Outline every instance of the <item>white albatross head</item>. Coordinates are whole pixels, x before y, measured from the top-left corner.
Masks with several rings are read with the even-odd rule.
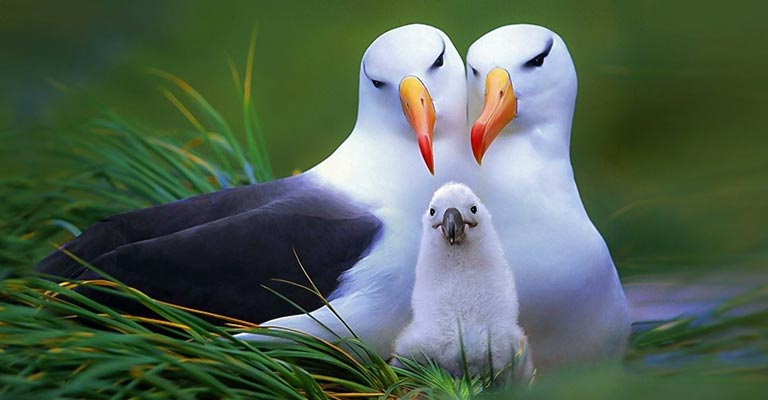
[[[466,240],[481,240],[488,229],[493,229],[491,222],[491,216],[485,206],[469,187],[460,183],[450,182],[439,188],[434,194],[429,206],[422,219],[424,232],[432,232],[431,236],[442,236],[448,245],[459,245]]]
[[[470,46],[467,56],[468,108],[470,120],[476,119],[471,131],[471,143],[475,159],[479,164],[494,140],[500,135],[504,136],[518,134],[551,135],[540,139],[554,144],[560,148],[564,144],[567,153],[570,139],[570,130],[577,89],[577,79],[574,64],[563,40],[548,28],[532,25],[520,24],[500,27],[482,36]]]
[[[412,24],[390,30],[377,38],[367,49],[362,59],[360,71],[358,117],[355,130],[382,136],[376,141],[385,146],[393,139],[385,135],[407,135],[418,148],[430,173],[434,174],[433,139],[433,134],[440,134],[461,123],[462,129],[466,121],[466,83],[463,61],[449,38],[441,30],[426,25]]]

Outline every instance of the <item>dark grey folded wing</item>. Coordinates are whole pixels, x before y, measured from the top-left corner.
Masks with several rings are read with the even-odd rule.
[[[266,183],[219,191],[165,204],[129,212],[108,217],[86,229],[81,235],[64,245],[63,248],[90,263],[97,258],[124,245],[140,241],[161,237],[186,229],[255,209],[310,185],[311,180],[305,176],[297,176]],[[73,278],[82,271],[82,265],[62,251],[55,251],[37,264],[37,271],[66,278]]]
[[[294,247],[304,267],[326,297],[337,287],[340,275],[368,253],[375,242],[381,226],[380,220],[339,193],[314,184],[309,178],[301,177],[246,187],[237,191],[226,191],[113,217],[89,229],[68,248],[107,273],[157,299],[255,322],[296,313],[296,308],[262,287],[269,286],[307,309],[314,309],[322,304],[316,296],[303,290],[274,280],[282,279],[303,284],[307,283],[293,253]],[[108,297],[96,291],[86,290],[86,294],[97,300],[131,312],[142,313],[135,305],[113,296]],[[75,267],[65,267],[68,278],[89,279],[97,277],[96,273]],[[41,271],[53,264],[43,261]]]

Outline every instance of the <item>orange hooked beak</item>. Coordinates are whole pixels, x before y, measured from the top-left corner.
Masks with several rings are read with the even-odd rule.
[[[407,76],[400,82],[399,89],[402,108],[406,119],[416,135],[420,151],[427,167],[432,175],[434,175],[434,163],[432,143],[433,132],[436,119],[434,104],[428,91],[421,81],[417,78],[413,76]]]
[[[471,145],[474,156],[478,164],[482,164],[482,158],[492,142],[507,124],[513,120],[517,114],[517,101],[508,72],[501,68],[495,68],[487,74],[484,107],[480,116],[473,125],[471,131]]]

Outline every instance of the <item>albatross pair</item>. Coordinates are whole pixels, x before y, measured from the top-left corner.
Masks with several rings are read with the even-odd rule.
[[[257,322],[297,329],[322,337],[335,337],[312,319],[316,318],[342,336],[350,335],[342,323],[312,295],[273,280],[305,281],[292,249],[325,296],[355,333],[383,355],[391,354],[394,339],[410,318],[410,301],[421,228],[421,215],[433,192],[448,181],[460,181],[473,188],[495,216],[506,258],[514,271],[520,302],[520,321],[529,336],[538,368],[620,354],[628,329],[626,303],[605,243],[586,215],[575,185],[569,157],[569,136],[576,90],[576,78],[572,62],[562,39],[545,28],[522,25],[501,28],[482,37],[469,50],[467,72],[455,47],[443,32],[425,25],[410,25],[389,31],[377,38],[365,52],[360,67],[358,120],[349,136],[331,156],[301,176],[223,191],[106,218],[63,247],[67,250],[155,298]],[[97,277],[58,250],[40,263],[39,270],[72,279]],[[267,285],[311,311],[310,318],[260,286]],[[466,109],[478,122],[470,131]],[[114,304],[118,300],[88,293],[102,301]]]

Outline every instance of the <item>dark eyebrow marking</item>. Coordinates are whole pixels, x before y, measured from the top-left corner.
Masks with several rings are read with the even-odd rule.
[[[555,43],[554,39],[550,38],[548,39],[547,44],[544,48],[544,52],[543,50],[538,56],[535,57],[544,57],[548,56],[550,51],[552,51],[552,47]]]
[[[382,87],[386,85],[386,82],[381,81],[370,77],[367,72],[365,63],[363,61],[362,66],[362,71],[366,78],[368,78],[377,89]]]
[[[442,48],[442,50],[440,54],[443,55],[444,55],[444,54],[446,50],[446,45],[444,40],[441,36]]]
[[[477,77],[479,76],[479,72],[475,67],[468,63],[467,62],[467,66],[471,69],[474,76]]]
[[[443,65],[444,54],[445,54],[446,49],[446,45],[444,39],[440,36],[442,44],[442,49],[438,56],[435,60],[441,60],[441,61],[440,65],[436,65],[436,63],[434,63],[430,66],[430,70],[437,68],[438,68]]]
[[[550,37],[545,48],[545,49],[540,55],[544,57],[548,56],[553,46],[553,42],[554,44],[553,38]]]

